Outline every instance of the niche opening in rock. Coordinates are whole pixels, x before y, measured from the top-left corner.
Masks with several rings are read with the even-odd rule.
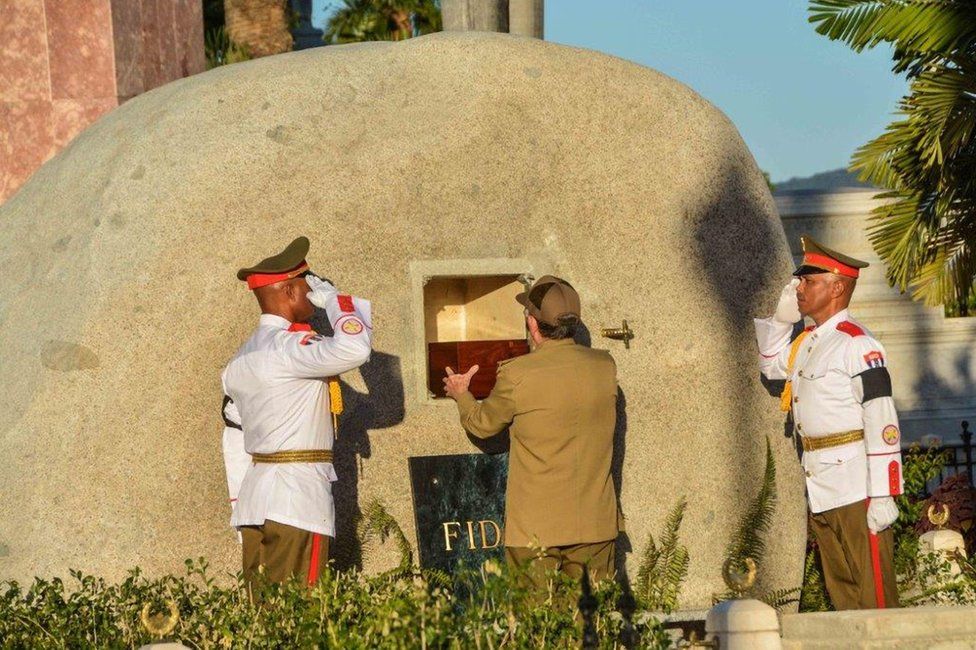
[[[439,398],[446,397],[442,380],[446,373],[445,368],[450,367],[457,372],[465,372],[477,363],[480,368],[471,381],[470,390],[478,400],[486,397],[494,386],[499,362],[528,352],[523,309],[514,299],[524,288],[517,275],[492,275],[488,276],[449,276],[431,278],[424,286],[424,326],[427,349],[428,388],[432,395]]]

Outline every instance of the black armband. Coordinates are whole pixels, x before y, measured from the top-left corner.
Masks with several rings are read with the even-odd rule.
[[[227,427],[234,428],[243,431],[242,426],[232,421],[227,417],[225,409],[228,403],[232,403],[232,399],[229,396],[225,395],[223,399],[221,410],[221,414],[224,422]]]
[[[886,367],[871,368],[858,375],[862,379],[863,396],[862,403],[865,403],[873,399],[881,397],[892,397],[892,391],[890,376]]]

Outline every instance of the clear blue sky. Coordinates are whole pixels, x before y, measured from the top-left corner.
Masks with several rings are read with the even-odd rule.
[[[545,36],[549,41],[588,48],[628,59],[661,71],[688,85],[731,117],[759,163],[777,181],[846,166],[854,149],[881,132],[891,120],[899,98],[907,91],[906,81],[890,73],[890,51],[886,46],[858,54],[817,34],[808,22],[807,0],[550,0],[546,3]],[[321,24],[334,0],[315,0],[315,22]]]

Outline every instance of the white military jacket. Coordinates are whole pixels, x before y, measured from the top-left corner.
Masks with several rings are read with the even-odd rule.
[[[225,399],[223,449],[232,509],[231,526],[262,525],[267,519],[324,535],[335,537],[334,509],[331,483],[337,479],[332,463],[252,464],[250,453],[273,453],[283,451],[332,449],[334,439],[327,379],[358,367],[367,361],[371,352],[372,328],[370,302],[341,294],[329,302],[326,310],[334,331],[334,337],[325,337],[310,331],[290,331],[291,323],[276,315],[262,314],[257,329],[232,358],[222,374],[223,390],[230,401]]]
[[[789,380],[792,387],[792,410],[796,434],[809,439],[860,429],[864,429],[864,440],[803,453],[802,462],[811,512],[818,513],[872,497],[894,496],[902,493],[900,433],[883,346],[848,315],[846,308],[817,327],[809,327],[797,351],[792,371],[788,372],[792,327],[769,318],[755,320],[762,374],[771,380]]]

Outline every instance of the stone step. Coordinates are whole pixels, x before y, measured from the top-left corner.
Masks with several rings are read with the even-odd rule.
[[[976,607],[927,606],[914,608],[785,614],[781,618],[783,650],[907,649],[976,650]]]

